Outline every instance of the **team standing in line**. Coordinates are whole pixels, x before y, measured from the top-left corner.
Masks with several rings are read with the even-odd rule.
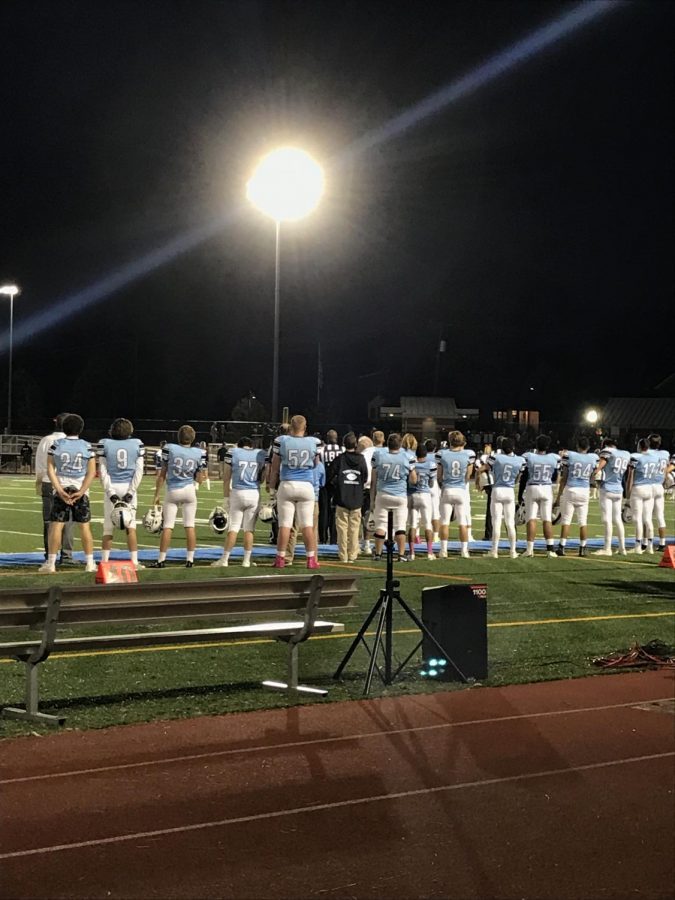
[[[659,434],[640,440],[635,453],[620,449],[607,437],[598,452],[591,452],[588,438],[579,438],[575,450],[551,453],[549,436],[539,435],[534,451],[516,455],[512,439],[505,438],[498,449],[478,460],[460,431],[449,432],[447,446],[438,448],[434,440],[419,445],[413,435],[391,434],[385,443],[382,431],[357,440],[353,432],[345,436],[343,448],[330,440],[332,457],[326,470],[322,439],[307,435],[304,416],[294,416],[287,431],[275,439],[268,457],[246,437],[223,455],[224,502],[212,512],[209,522],[216,533],[227,535],[222,556],[211,565],[227,566],[240,529],[244,531],[243,567],[250,567],[255,527],[261,507],[260,487],[265,481],[276,509],[278,536],[274,568],[286,566],[288,545],[297,529],[303,536],[308,569],[318,568],[317,545],[319,491],[328,481],[334,495],[339,557],[344,562],[354,562],[359,551],[369,555],[381,556],[391,511],[399,561],[414,559],[418,528],[424,529],[427,559],[435,559],[432,541],[439,535],[441,559],[447,558],[450,522],[457,522],[461,557],[469,557],[471,512],[469,486],[472,479],[489,484],[489,508],[492,519],[492,546],[487,555],[497,558],[502,521],[505,526],[511,558],[516,556],[516,486],[523,501],[527,542],[522,557],[533,557],[537,522],[541,520],[548,557],[564,556],[573,517],[579,525],[579,556],[587,555],[587,520],[592,482],[600,481],[599,497],[605,544],[596,554],[611,555],[615,530],[620,554],[625,554],[624,495],[630,506],[636,534],[634,553],[654,552],[653,517],[657,520],[659,551],[665,547],[665,483],[675,469],[675,456],[662,449]],[[118,418],[111,424],[110,435],[94,447],[80,437],[85,424],[79,415],[63,414],[56,420],[56,431],[41,441],[36,458],[36,491],[42,496],[47,556],[39,571],[54,574],[60,549],[62,561],[72,554],[71,521],[79,524],[87,571],[95,571],[88,490],[96,475],[96,458],[104,494],[103,560],[108,560],[115,528],[125,531],[133,565],[140,568],[136,530],[137,493],[143,474],[144,448],[128,419]],[[148,531],[161,532],[159,557],[150,567],[164,569],[179,508],[186,534],[188,569],[195,565],[197,488],[207,477],[207,456],[190,425],[178,430],[178,443],[164,443],[155,486],[154,505],[143,520]],[[554,510],[559,505],[561,532],[557,549],[553,537]]]

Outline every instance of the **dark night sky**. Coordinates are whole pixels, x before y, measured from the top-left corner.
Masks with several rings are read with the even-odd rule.
[[[512,2],[429,4],[369,2],[33,2],[4,0],[0,12],[2,97],[0,278],[15,279],[24,290],[16,302],[16,324],[176,237],[224,214],[234,214],[217,235],[108,298],[15,346],[17,416],[74,406],[88,416],[224,418],[247,389],[270,402],[274,225],[243,201],[244,184],[257,157],[280,143],[298,143],[324,162],[337,159],[354,140],[569,8],[572,4]],[[327,171],[327,194],[316,214],[283,230],[281,400],[297,409],[314,404],[317,340],[322,342],[326,383],[324,416],[362,421],[368,396],[432,393],[435,347],[441,330],[450,343],[440,390],[465,406],[517,405],[534,385],[537,406],[550,416],[570,414],[578,404],[608,395],[647,394],[672,371],[673,3],[636,1],[600,19],[408,133]]]

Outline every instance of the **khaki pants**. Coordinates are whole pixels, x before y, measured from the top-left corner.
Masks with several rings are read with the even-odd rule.
[[[336,506],[336,524],[339,559],[343,562],[351,562],[357,559],[359,551],[359,536],[361,520],[361,509],[351,510],[342,507]]]

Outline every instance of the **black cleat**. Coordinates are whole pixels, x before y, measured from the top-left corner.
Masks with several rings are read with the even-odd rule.
[[[565,556],[565,549],[566,548],[559,544],[555,552],[558,557],[562,557]]]
[[[372,557],[373,561],[381,561],[383,557],[383,553],[379,553],[373,552]]]
[[[192,561],[187,561],[185,565],[186,568],[193,568],[194,566],[194,562]]]
[[[579,549],[578,553],[579,557],[586,557],[588,554],[588,550],[587,546],[580,546]]]
[[[403,554],[405,555],[398,555],[396,560],[400,563],[406,563],[410,561],[410,559],[407,555]]]
[[[659,544],[657,547],[657,551],[663,553],[661,552],[665,552],[666,548],[666,545],[664,544]]]
[[[164,561],[155,561],[149,565],[149,568],[159,569],[163,569],[167,566],[166,565]]]

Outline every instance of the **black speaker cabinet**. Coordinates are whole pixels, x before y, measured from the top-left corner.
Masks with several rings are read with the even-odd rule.
[[[488,673],[487,638],[487,588],[485,584],[473,585],[447,585],[422,589],[422,619],[424,624],[452,660],[468,678],[485,679]],[[425,635],[422,647],[425,664],[431,658],[438,658],[438,651]],[[452,667],[447,665],[438,671],[437,680],[450,681],[459,679]]]

